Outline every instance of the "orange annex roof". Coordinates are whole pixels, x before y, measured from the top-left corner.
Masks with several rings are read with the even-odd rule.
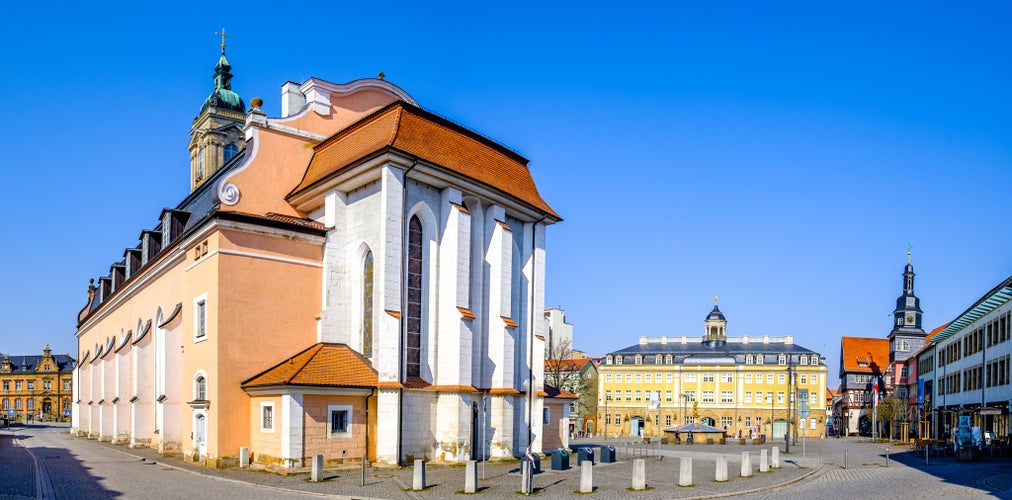
[[[561,219],[541,197],[527,167],[528,160],[504,147],[465,128],[402,101],[398,101],[379,110],[315,146],[314,155],[299,185],[290,193],[290,197],[336,175],[348,167],[388,148],[403,152],[512,196],[529,205],[556,218]]]
[[[842,359],[844,366],[844,371],[862,373],[882,373],[889,362],[889,340],[884,338],[842,337]]]
[[[578,396],[563,390],[550,386],[546,384],[544,387],[544,393],[540,394],[544,397],[558,399],[579,399]]]
[[[378,379],[377,374],[363,357],[344,344],[317,343],[286,360],[243,382],[241,387],[246,388],[280,385],[372,388],[377,386]]]

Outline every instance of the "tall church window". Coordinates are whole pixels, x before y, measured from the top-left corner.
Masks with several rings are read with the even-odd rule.
[[[204,150],[202,147],[198,152],[197,164],[196,177],[195,175],[196,180],[201,180],[204,176]]]
[[[226,144],[224,148],[224,161],[227,162],[236,155],[237,151],[238,151],[237,147],[233,144]]]
[[[407,319],[406,360],[406,377],[420,377],[422,287],[423,279],[422,226],[417,216],[413,216],[409,222],[408,234],[407,287]]]
[[[373,296],[374,274],[374,265],[373,254],[370,250],[366,255],[363,267],[363,281],[362,320],[362,355],[366,357],[372,357],[373,341]]]

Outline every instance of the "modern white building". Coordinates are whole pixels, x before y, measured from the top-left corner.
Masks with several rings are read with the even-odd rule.
[[[934,366],[929,370],[919,370],[933,378],[931,398],[944,436],[951,436],[951,431],[958,428],[961,417],[969,417],[970,427],[977,427],[997,438],[1004,438],[1010,434],[1009,409],[1012,402],[1012,379],[1010,375],[1010,359],[1012,352],[1012,276],[988,292],[957,317],[932,339],[934,346]]]

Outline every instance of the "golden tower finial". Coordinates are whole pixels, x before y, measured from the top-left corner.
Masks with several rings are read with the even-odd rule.
[[[911,250],[913,247],[913,245],[909,244],[909,243],[903,247],[907,250],[908,264],[910,264],[911,260]]]
[[[223,27],[220,32],[215,32],[214,34],[221,37],[221,46],[220,44],[223,53],[226,47],[225,41],[225,38],[231,38],[231,35],[226,34],[225,28]]]
[[[713,299],[715,303],[719,301],[719,297],[715,295]]]

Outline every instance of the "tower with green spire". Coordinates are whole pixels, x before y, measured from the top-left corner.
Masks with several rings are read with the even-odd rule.
[[[188,146],[191,164],[191,191],[196,189],[244,148],[243,127],[246,109],[244,101],[231,87],[232,74],[231,66],[226,57],[224,40],[227,36],[222,28],[222,33],[215,33],[222,37],[221,52],[213,77],[214,85],[212,92],[203,102],[198,115],[194,119],[190,133],[191,139]]]

